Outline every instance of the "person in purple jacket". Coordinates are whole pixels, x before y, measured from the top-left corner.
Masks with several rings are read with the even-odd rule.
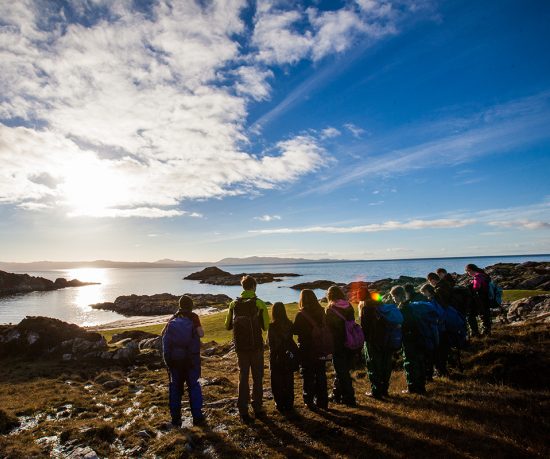
[[[163,358],[168,370],[169,378],[169,405],[172,425],[175,429],[180,427],[182,422],[181,415],[181,405],[184,384],[186,383],[189,395],[191,411],[194,425],[202,425],[206,422],[202,411],[203,401],[201,387],[199,381],[201,374],[200,347],[200,339],[204,334],[198,315],[192,312],[193,302],[189,296],[184,295],[179,300],[179,309],[167,324],[162,333]]]

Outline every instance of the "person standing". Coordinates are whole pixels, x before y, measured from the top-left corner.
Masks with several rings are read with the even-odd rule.
[[[469,286],[472,293],[477,310],[481,316],[483,328],[482,335],[489,335],[491,331],[492,319],[491,314],[489,294],[489,285],[492,279],[485,271],[474,264],[469,264],[465,266],[465,271],[472,279],[470,286]]]
[[[327,318],[327,323],[332,334],[334,346],[333,361],[335,372],[335,376],[333,387],[332,400],[337,403],[341,403],[353,407],[357,405],[351,376],[352,363],[355,352],[345,346],[346,338],[346,334],[345,321],[355,321],[355,316],[354,309],[346,299],[345,295],[339,287],[334,285],[329,288],[327,292],[327,297],[329,304],[326,314]]]
[[[426,364],[426,350],[421,338],[419,327],[411,306],[407,301],[405,291],[402,286],[395,286],[391,289],[390,293],[396,304],[400,309],[403,316],[403,324],[402,328],[403,336],[403,345],[404,367],[408,389],[404,393],[425,394],[426,375],[427,371]]]
[[[314,343],[313,335],[319,337],[323,328],[326,330],[326,322],[325,311],[319,303],[315,293],[309,289],[305,289],[301,291],[299,301],[299,310],[295,318],[293,326],[293,334],[298,336],[299,351],[301,366],[301,373],[303,380],[303,399],[306,406],[312,410],[316,408],[324,409],[328,409],[328,397],[326,371],[326,359],[331,357],[320,355],[318,348],[319,343]]]
[[[198,315],[192,312],[193,300],[188,296],[184,295],[179,300],[179,308],[175,315],[169,320],[162,333],[163,358],[168,370],[169,378],[169,403],[172,427],[181,427],[181,406],[184,382],[187,386],[194,425],[204,425],[205,418],[202,412],[203,401],[201,387],[198,381],[201,375],[200,346],[200,339],[204,334]]]
[[[365,337],[364,354],[369,378],[371,385],[371,391],[365,394],[374,398],[381,398],[384,396],[390,396],[388,392],[393,362],[393,350],[388,346],[386,332],[387,332],[385,319],[381,317],[379,309],[382,305],[381,302],[372,299],[370,292],[366,287],[360,292],[359,312],[360,322]]]
[[[282,413],[287,413],[292,411],[294,402],[294,376],[295,366],[298,361],[298,349],[293,339],[293,323],[288,319],[285,307],[282,302],[276,302],[272,308],[272,318],[267,335],[270,353],[270,366],[271,386],[277,410]]]
[[[225,322],[226,329],[233,330],[233,338],[238,359],[239,375],[238,398],[237,404],[240,416],[243,422],[253,421],[249,414],[249,406],[250,396],[249,377],[251,372],[253,381],[252,398],[252,407],[256,418],[264,417],[265,413],[263,409],[263,383],[264,361],[264,345],[262,330],[268,331],[269,325],[269,317],[266,304],[256,296],[257,283],[253,276],[246,275],[240,280],[243,291],[239,298],[230,303]]]

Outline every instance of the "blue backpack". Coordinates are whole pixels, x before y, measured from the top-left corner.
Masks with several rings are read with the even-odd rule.
[[[488,285],[488,296],[491,303],[491,304],[497,306],[495,307],[500,307],[502,303],[502,292],[503,294],[502,288],[492,281],[490,281]]]
[[[191,358],[192,354],[199,351],[200,341],[195,331],[193,322],[189,317],[177,317],[171,318],[165,329],[162,337],[163,355],[165,362],[169,362],[175,360],[187,360]]]
[[[377,316],[383,322],[385,331],[384,338],[384,348],[389,350],[396,351],[400,349],[402,345],[402,325],[404,320],[401,312],[395,304],[383,304],[377,307]]]
[[[440,313],[433,303],[420,301],[418,302],[411,302],[409,306],[416,323],[416,327],[422,344],[425,350],[430,352],[435,350],[439,344],[439,330],[441,318]]]
[[[466,322],[463,316],[453,307],[449,306],[445,311],[445,321],[450,347],[457,349],[462,349],[466,347],[468,343],[468,339]]]

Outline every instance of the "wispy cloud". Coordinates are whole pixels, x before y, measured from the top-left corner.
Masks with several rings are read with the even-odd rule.
[[[542,221],[516,220],[510,221],[497,221],[489,222],[489,225],[498,227],[518,229],[538,230],[543,229],[550,229],[550,222]]]
[[[254,220],[258,220],[264,222],[269,222],[274,221],[281,220],[281,216],[277,215],[269,215],[265,214],[267,215],[257,216],[259,217],[254,217]]]
[[[347,130],[351,132],[352,135],[356,138],[361,138],[365,132],[365,130],[357,126],[352,123],[348,123],[344,124],[344,126]]]
[[[462,164],[482,156],[506,152],[529,145],[537,141],[550,138],[548,123],[550,119],[550,92],[543,93],[497,105],[463,119],[438,120],[431,129],[429,123],[421,126],[417,126],[416,130],[438,138],[421,142],[408,147],[391,149],[387,152],[375,152],[387,150],[387,146],[375,140],[362,146],[355,146],[349,150],[360,149],[370,151],[369,157],[338,172],[338,176],[325,184],[305,193],[328,192],[365,177],[386,176],[396,176],[427,168]],[[391,144],[401,137],[394,132],[385,140]]]
[[[311,233],[331,233],[335,234],[350,233],[363,233],[402,230],[414,230],[440,228],[459,228],[473,224],[476,220],[464,220],[438,219],[436,220],[412,220],[407,222],[389,221],[383,223],[343,227],[345,226],[316,226],[296,228],[284,228],[256,230],[250,230],[249,233],[266,234],[288,234]]]

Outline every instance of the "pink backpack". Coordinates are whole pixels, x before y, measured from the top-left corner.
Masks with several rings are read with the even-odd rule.
[[[345,329],[345,341],[344,346],[351,350],[357,350],[363,347],[365,340],[364,334],[362,329],[360,325],[356,323],[354,319],[348,320],[339,312],[335,308],[331,308],[332,313],[333,312],[344,321]]]

